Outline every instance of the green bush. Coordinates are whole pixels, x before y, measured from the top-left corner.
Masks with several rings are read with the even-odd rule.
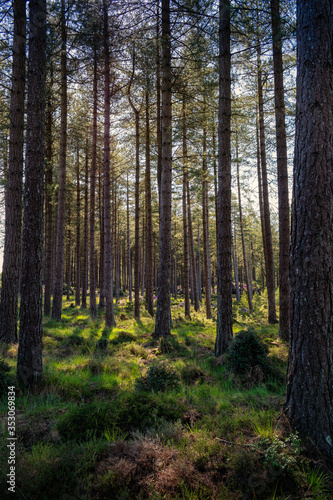
[[[111,345],[116,345],[124,343],[130,343],[136,341],[136,336],[133,334],[128,332],[122,331],[118,333],[118,334],[115,338],[109,341]]]
[[[163,392],[167,390],[177,390],[179,387],[179,378],[176,372],[171,368],[165,366],[153,365],[149,369],[146,376],[136,379],[135,383],[135,387],[136,391],[152,391],[156,392],[161,391]]]
[[[228,368],[232,370],[235,374],[244,375],[250,372],[254,367],[259,367],[262,371],[264,379],[274,376],[275,371],[272,366],[268,357],[269,351],[268,347],[258,336],[252,329],[240,331],[232,341],[226,353],[226,363]]]

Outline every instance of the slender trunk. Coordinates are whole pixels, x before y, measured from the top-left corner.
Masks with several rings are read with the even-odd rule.
[[[67,264],[66,266],[67,270],[66,274],[67,280],[67,295],[66,297],[67,301],[70,301],[70,294],[72,277],[71,266],[71,247],[72,243],[71,238],[71,202],[69,198],[68,207],[68,231],[67,252]]]
[[[203,239],[204,261],[205,283],[206,314],[207,319],[212,319],[211,304],[211,262],[210,255],[209,232],[209,218],[208,211],[209,213],[208,202],[208,175],[207,168],[206,145],[206,138],[207,134],[206,130],[206,126],[204,124],[203,133],[203,154],[202,177],[202,197],[203,219]]]
[[[202,281],[201,264],[201,260],[200,241],[200,232],[199,223],[198,226],[198,288],[199,300],[201,303],[202,299]]]
[[[219,126],[218,134],[219,144],[218,185],[218,225],[217,250],[218,262],[217,277],[218,281],[217,298],[217,331],[215,347],[215,355],[219,356],[224,353],[233,337],[232,322],[232,277],[231,244],[232,235],[231,226],[231,146],[230,141],[231,129],[230,125],[231,117],[231,63],[230,40],[230,0],[220,0],[219,37]]]
[[[262,180],[263,202],[264,227],[265,231],[266,259],[265,258],[268,301],[268,321],[272,324],[277,322],[276,316],[275,293],[274,270],[273,248],[270,215],[267,172],[265,138],[263,101],[261,59],[261,52],[260,43],[258,40],[257,55],[257,66],[258,88],[259,114],[260,149]]]
[[[131,258],[130,237],[129,213],[129,190],[128,177],[128,173],[127,175],[127,245],[128,265],[128,281],[129,295],[129,299],[132,303],[132,277]]]
[[[85,178],[84,201],[84,229],[83,262],[82,288],[82,308],[87,308],[87,301],[88,275],[88,174],[89,176],[88,167],[88,137],[86,140],[86,148],[85,171]]]
[[[279,0],[271,0],[271,11],[273,43],[274,85],[276,129],[277,157],[278,187],[279,211],[279,301],[280,305],[279,324],[279,337],[285,341],[289,341],[290,319],[290,296],[289,273],[289,207],[288,184],[287,151],[285,119],[284,91],[283,76],[282,43],[280,9]]]
[[[29,0],[30,31],[29,40],[27,123],[25,176],[22,260],[21,299],[20,314],[20,328],[17,370],[18,379],[24,386],[34,386],[41,378],[43,369],[42,362],[42,280],[43,236],[44,175],[45,149],[45,92],[46,70],[46,0]]]
[[[77,187],[76,220],[76,272],[75,279],[76,277],[75,284],[75,305],[80,307],[80,291],[81,285],[80,280],[81,276],[80,267],[80,260],[81,256],[80,247],[80,213],[81,209],[80,190],[80,182],[79,159],[79,150],[77,147],[77,162],[76,177]]]
[[[14,29],[12,75],[12,88],[10,108],[10,128],[9,155],[6,190],[5,235],[4,258],[2,276],[0,315],[0,340],[7,343],[17,342],[17,322],[18,300],[20,284],[21,238],[22,217],[23,159],[24,124],[25,67],[26,37],[26,2],[22,0],[14,0],[13,4],[14,16]]]
[[[152,216],[151,193],[151,184],[150,161],[150,131],[149,108],[149,85],[147,81],[146,96],[146,161],[145,184],[145,194],[146,198],[145,202],[146,208],[146,300],[148,313],[153,317],[154,315],[153,290],[153,258],[152,235]]]
[[[157,176],[159,199],[159,207],[161,204],[161,183],[162,161],[162,141],[161,118],[161,80],[160,57],[160,0],[157,0],[156,5],[157,5],[156,20],[156,130],[157,152]]]
[[[239,303],[240,299],[239,282],[238,269],[237,255],[236,240],[236,232],[234,238],[232,238],[232,250],[234,266],[235,285],[236,293],[236,299]]]
[[[95,254],[95,201],[96,179],[96,161],[97,139],[97,107],[98,103],[97,92],[97,55],[95,49],[94,54],[93,81],[93,119],[92,142],[92,155],[90,177],[90,205],[89,236],[90,258],[89,264],[90,270],[90,315],[93,319],[97,317],[96,296],[96,277]]]
[[[187,164],[187,148],[186,125],[186,111],[185,92],[184,90],[182,105],[182,136],[183,146],[183,192],[182,196],[183,218],[183,254],[184,276],[185,307],[185,317],[190,318],[190,311],[189,288],[189,264],[188,237],[188,226],[187,213],[186,198],[188,177]]]
[[[110,170],[110,64],[109,41],[108,14],[107,0],[103,0],[103,33],[104,55],[104,186],[104,268],[104,288],[106,303],[105,323],[106,327],[110,327],[114,325],[113,300],[113,264],[112,245],[111,222],[111,204],[110,193],[111,189]]]
[[[238,199],[239,213],[240,226],[242,245],[243,255],[244,269],[246,285],[247,289],[248,303],[250,311],[253,310],[251,289],[249,275],[249,268],[247,260],[247,255],[245,241],[242,212],[241,197],[240,179],[239,172],[239,165],[238,142],[238,134],[236,129],[236,154],[237,176]]]
[[[52,308],[52,319],[61,320],[63,286],[64,264],[65,234],[65,214],[66,192],[66,160],[67,138],[67,58],[66,51],[67,33],[65,21],[65,0],[61,0],[61,114],[60,137],[59,165],[58,196],[57,240],[56,245],[56,262],[55,273],[54,292]]]
[[[99,286],[100,290],[99,305],[98,304],[99,309],[103,309],[105,306],[105,294],[104,271],[105,271],[104,266],[105,257],[104,234],[104,209],[103,192],[103,188],[102,173],[100,168],[99,171],[99,214],[100,236],[100,243],[99,266]]]
[[[170,284],[171,272],[171,195],[172,173],[172,117],[171,94],[171,41],[170,18],[170,0],[162,0],[162,72],[163,76],[162,81],[162,157],[160,219],[159,258],[158,293],[158,298],[156,315],[155,336],[167,336],[171,334]]]
[[[52,135],[53,125],[52,95],[53,83],[53,66],[51,60],[50,75],[50,82],[48,90],[47,108],[46,115],[46,159],[45,182],[45,259],[44,282],[45,286],[44,301],[44,314],[48,316],[51,314],[52,273],[52,253],[53,243],[52,198],[53,166],[52,168],[53,139]]]
[[[187,174],[187,184],[186,188],[187,194],[187,201],[188,223],[188,229],[189,251],[189,255],[191,264],[192,276],[193,286],[191,282],[193,296],[194,308],[195,312],[200,310],[199,298],[198,281],[195,257],[195,253],[193,231],[192,223],[191,204],[190,198],[189,179]]]

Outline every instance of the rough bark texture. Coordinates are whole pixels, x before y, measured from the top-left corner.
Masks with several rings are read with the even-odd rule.
[[[95,201],[96,179],[97,134],[97,107],[98,103],[97,98],[97,55],[95,50],[94,55],[93,84],[93,115],[92,148],[92,155],[90,175],[90,204],[89,237],[90,259],[89,263],[90,271],[90,316],[95,319],[97,315],[96,298],[96,278],[95,255]]]
[[[264,243],[266,247],[265,256],[266,276],[268,300],[268,321],[273,324],[277,322],[276,314],[275,293],[274,267],[273,250],[272,235],[270,217],[269,197],[268,186],[266,156],[265,134],[264,121],[263,92],[261,62],[261,52],[260,43],[258,40],[257,51],[257,70],[258,92],[259,118],[260,150],[262,182],[264,233],[265,231]]]
[[[107,1],[103,0],[103,32],[104,54],[104,182],[103,186],[104,194],[104,281],[104,290],[106,303],[105,326],[109,327],[114,325],[113,298],[113,265],[112,244],[111,221],[111,197],[110,192],[111,188],[110,171],[110,64],[109,41],[108,14]]]
[[[56,256],[55,278],[54,287],[54,292],[52,308],[52,319],[61,319],[63,284],[64,264],[65,234],[65,212],[66,190],[66,160],[67,138],[67,68],[66,41],[67,37],[65,19],[65,0],[62,0],[61,5],[61,114],[59,164],[58,212],[57,225]]]
[[[30,0],[29,5],[30,30],[29,41],[27,123],[26,159],[25,172],[24,205],[23,239],[22,250],[22,269],[19,343],[17,373],[19,379],[25,386],[32,386],[42,377],[42,278],[44,179],[45,137],[45,92],[46,70],[46,0]]]
[[[282,39],[279,0],[271,0],[271,11],[273,43],[274,85],[275,108],[276,130],[277,162],[278,184],[279,214],[279,304],[280,308],[279,317],[279,337],[284,340],[289,340],[290,320],[290,296],[289,273],[289,208],[288,185],[287,152],[285,118],[284,92],[283,75],[282,44]]]
[[[51,60],[50,77],[50,82],[48,87],[46,121],[46,160],[45,183],[45,259],[44,282],[45,286],[44,301],[44,315],[51,315],[52,273],[52,260],[53,238],[53,227],[52,216],[53,212],[52,207],[52,186],[53,178],[52,155],[53,137],[52,139],[53,125],[52,92],[53,86],[53,71],[52,62]]]
[[[248,303],[250,311],[254,310],[253,309],[252,300],[252,287],[250,284],[251,282],[249,278],[249,268],[247,259],[244,230],[242,211],[241,194],[240,182],[239,173],[239,166],[238,143],[238,135],[236,129],[236,155],[237,177],[238,199],[239,215],[239,219],[241,235],[243,254],[244,269],[245,273],[245,278],[247,289]]]
[[[298,44],[297,67],[296,139],[295,146],[290,268],[291,300],[291,328],[285,411],[293,427],[308,437],[333,464],[333,264],[333,177],[332,172],[333,150],[333,58],[332,50],[333,34],[332,2],[328,0],[310,0],[297,3],[297,34]]]
[[[83,262],[82,285],[82,308],[87,308],[87,299],[88,277],[88,178],[89,174],[88,169],[88,139],[86,139],[86,148],[85,171],[84,198],[84,233],[83,256]]]
[[[211,302],[211,262],[210,253],[209,230],[209,222],[208,191],[208,182],[206,141],[207,138],[206,125],[204,125],[203,132],[203,154],[202,177],[202,199],[203,221],[203,246],[204,262],[205,286],[206,319],[212,319]]]
[[[187,213],[186,198],[188,178],[187,161],[187,148],[186,125],[186,113],[185,92],[183,95],[182,121],[183,159],[183,190],[182,197],[183,219],[183,251],[184,279],[184,289],[185,293],[184,297],[185,305],[185,317],[190,317],[189,283],[189,260],[188,237],[188,222]],[[175,279],[176,277],[176,270],[175,272]],[[192,288],[192,294],[193,292],[193,286]]]
[[[172,139],[171,122],[171,43],[170,20],[170,0],[162,0],[162,76],[162,157],[160,219],[159,244],[159,263],[158,286],[158,295],[155,330],[155,334],[157,337],[170,335],[171,323],[170,296],[171,264],[171,193],[172,171],[172,147],[171,143]]]
[[[149,87],[147,81],[146,98],[146,161],[145,184],[146,212],[146,286],[146,297],[147,309],[152,318],[154,315],[153,285],[153,252],[152,229],[152,214],[151,191],[150,153],[150,130],[149,107]]]
[[[218,257],[217,280],[217,331],[215,347],[215,355],[219,356],[224,353],[233,337],[232,324],[232,274],[231,241],[232,234],[231,227],[231,148],[230,144],[231,98],[231,79],[230,75],[231,69],[230,38],[230,0],[220,0],[219,43],[220,48],[219,61],[219,126],[218,135],[219,151],[218,174],[218,224],[217,247]]]
[[[20,275],[21,245],[22,195],[23,157],[24,111],[25,77],[26,18],[25,1],[21,0],[13,0],[14,20],[13,58],[12,71],[12,88],[10,110],[10,131],[6,197],[5,230],[5,239],[1,294],[0,317],[0,340],[8,343],[17,342],[17,317]]]

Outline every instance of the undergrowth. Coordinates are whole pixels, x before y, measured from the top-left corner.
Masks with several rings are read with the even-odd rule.
[[[292,433],[284,421],[281,411],[285,393],[285,378],[288,347],[277,339],[278,329],[276,325],[267,325],[265,295],[253,299],[254,313],[247,312],[245,295],[240,304],[234,303],[233,311],[235,339],[227,355],[220,359],[214,358],[215,320],[206,320],[203,311],[191,313],[191,320],[183,316],[182,298],[172,301],[172,337],[158,341],[153,337],[154,322],[142,305],[140,322],[134,321],[133,304],[123,296],[115,306],[117,328],[105,328],[101,310],[93,322],[88,311],[74,306],[73,301],[64,303],[62,321],[44,318],[43,351],[44,376],[40,385],[32,392],[16,388],[16,485],[16,498],[48,500],[99,499],[199,499],[303,499],[325,500],[333,496],[332,475],[319,460],[310,460],[298,435]],[[15,380],[17,346],[2,345],[0,351],[0,385],[6,387]],[[7,489],[8,451],[4,445],[0,450],[0,488],[4,499],[13,497]],[[4,443],[7,435],[4,418],[7,414],[6,390],[1,397],[1,431]]]

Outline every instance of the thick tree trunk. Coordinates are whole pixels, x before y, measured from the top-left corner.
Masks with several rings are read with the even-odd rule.
[[[158,295],[155,330],[155,337],[171,335],[170,283],[171,275],[171,194],[172,172],[172,132],[171,128],[172,124],[171,117],[171,42],[170,19],[170,0],[162,0],[162,76],[162,157],[160,219],[159,258]]]
[[[151,192],[150,154],[150,131],[149,108],[149,85],[147,81],[146,98],[146,163],[145,182],[146,228],[146,300],[148,313],[153,317],[154,315],[153,290],[153,253],[152,230],[152,215]]]
[[[67,63],[66,46],[67,36],[65,20],[65,0],[61,0],[61,5],[61,111],[60,140],[59,163],[58,198],[57,238],[56,243],[56,260],[55,273],[54,292],[52,308],[52,319],[61,320],[63,286],[64,266],[65,232],[65,213],[66,191],[66,159],[67,137]]]
[[[42,375],[42,277],[44,178],[45,140],[45,92],[46,70],[46,0],[30,0],[29,5],[30,32],[29,41],[27,123],[24,208],[21,295],[20,318],[20,329],[17,371],[18,379],[26,386],[34,386]]]
[[[287,381],[287,393],[285,409],[293,428],[309,438],[333,466],[333,259],[333,178],[332,174],[333,142],[333,64],[332,45],[333,31],[332,2],[328,0],[308,0],[297,4],[297,85],[296,124],[290,265],[291,303],[291,329]]]
[[[265,234],[264,243],[266,247],[265,257],[266,275],[268,299],[268,321],[273,324],[277,322],[276,316],[275,293],[274,268],[273,250],[269,203],[268,184],[267,174],[266,155],[264,119],[262,81],[261,58],[261,52],[260,43],[258,40],[257,53],[258,101],[259,101],[259,122],[260,144],[261,167],[262,179],[263,207],[264,229]]]
[[[231,146],[230,142],[231,130],[231,64],[230,41],[230,0],[220,0],[219,37],[219,124],[218,137],[219,141],[218,186],[218,220],[217,251],[218,257],[217,280],[217,331],[215,347],[215,355],[219,356],[224,353],[233,337],[232,322],[232,274],[231,241],[232,237],[231,224]]]
[[[44,297],[44,314],[48,316],[51,314],[52,273],[53,227],[52,214],[53,216],[52,203],[52,192],[53,172],[52,161],[53,139],[52,135],[53,131],[53,116],[52,101],[53,79],[53,66],[51,60],[50,77],[50,81],[47,98],[46,125],[46,160],[45,183],[45,258],[44,281],[45,288]]]
[[[279,301],[280,305],[279,322],[279,337],[284,340],[289,340],[290,320],[290,296],[289,273],[289,207],[288,184],[287,153],[285,117],[284,92],[283,77],[282,42],[280,10],[279,0],[271,0],[271,11],[273,43],[274,83],[276,130],[277,154],[278,187],[279,209]]]
[[[10,126],[9,155],[7,179],[6,194],[5,233],[4,258],[3,264],[0,311],[0,341],[11,343],[17,342],[17,319],[20,273],[21,250],[22,202],[23,154],[24,119],[25,70],[26,34],[26,21],[25,0],[13,0],[14,20],[13,56],[12,71],[12,88],[10,108]]]

